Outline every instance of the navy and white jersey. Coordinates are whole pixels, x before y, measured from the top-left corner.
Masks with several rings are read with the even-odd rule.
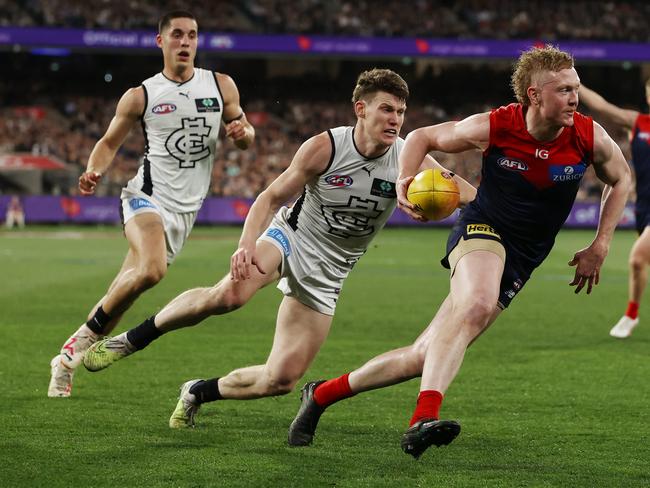
[[[150,196],[167,209],[176,212],[193,212],[199,209],[208,191],[217,147],[224,102],[213,71],[195,68],[192,78],[182,83],[171,80],[160,73],[144,81],[142,85],[145,92],[145,107],[142,118],[146,146],[142,165],[133,179],[128,182],[127,188],[134,191],[141,191]]]
[[[286,222],[300,239],[320,251],[321,258],[344,270],[349,270],[363,254],[372,240],[393,212],[396,205],[396,181],[398,173],[398,156],[404,143],[400,137],[382,156],[368,159],[358,151],[354,142],[354,127],[347,126],[328,130],[332,145],[332,156],[327,169],[317,178],[307,184],[301,197],[289,208],[283,207],[277,215]]]

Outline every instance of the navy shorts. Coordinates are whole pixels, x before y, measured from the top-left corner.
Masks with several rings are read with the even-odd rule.
[[[475,239],[485,239],[497,241],[502,244],[506,252],[506,259],[504,265],[504,270],[501,278],[498,304],[503,309],[507,308],[512,300],[523,287],[530,277],[532,272],[536,266],[522,259],[520,254],[508,244],[508,240],[502,236],[488,223],[468,218],[461,214],[451,231],[447,242],[446,255],[440,262],[445,268],[450,269],[449,256],[462,238],[466,240]]]
[[[636,229],[639,235],[644,231],[645,227],[650,225],[650,209],[646,206],[641,206],[637,205],[635,208]]]

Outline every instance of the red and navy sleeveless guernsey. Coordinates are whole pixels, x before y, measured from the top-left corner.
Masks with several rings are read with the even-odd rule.
[[[632,155],[632,162],[634,167],[636,180],[636,191],[637,197],[636,202],[637,224],[637,229],[640,233],[646,225],[650,225],[649,217],[650,211],[650,115],[640,114],[637,118],[632,133],[631,145]]]
[[[489,144],[483,155],[482,178],[476,198],[469,206],[470,214],[475,213],[474,218],[484,218],[500,235],[504,242],[533,267],[538,266],[550,252],[556,236],[569,214],[575,199],[580,182],[587,168],[593,162],[593,120],[579,113],[574,113],[574,126],[564,128],[555,140],[544,142],[538,141],[531,136],[526,128],[524,107],[520,104],[511,104],[494,110],[490,114],[490,133]]]

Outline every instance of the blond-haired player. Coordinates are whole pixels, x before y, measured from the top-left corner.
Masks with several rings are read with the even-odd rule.
[[[450,234],[443,264],[451,269],[450,290],[431,322],[413,344],[375,357],[358,369],[334,380],[309,382],[303,387],[301,407],[289,430],[289,444],[299,446],[311,444],[320,416],[329,405],[360,392],[387,386],[421,376],[420,391],[410,423],[400,442],[404,452],[418,458],[430,445],[447,445],[460,433],[460,425],[454,421],[440,419],[439,412],[444,394],[460,368],[467,347],[483,333],[522,288],[534,270],[550,252],[556,236],[572,207],[582,175],[589,165],[593,165],[599,178],[611,186],[604,200],[596,237],[588,247],[577,252],[569,264],[576,267],[572,284],[578,293],[585,285],[589,294],[598,280],[601,266],[607,254],[613,232],[624,207],[630,184],[629,170],[619,148],[600,126],[577,112],[580,83],[571,55],[549,46],[530,50],[521,54],[512,78],[512,85],[518,102],[464,119],[419,129],[409,134],[400,157],[400,175],[397,185],[399,207],[414,217],[418,217],[406,196],[407,188],[417,170],[417,161],[432,150],[454,153],[474,149],[483,151],[482,181],[476,197],[463,212]]]

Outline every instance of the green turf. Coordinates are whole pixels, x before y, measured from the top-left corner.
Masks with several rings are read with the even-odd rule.
[[[611,340],[607,332],[622,312],[626,302],[627,254],[635,235],[629,231],[617,233],[599,285],[591,296],[574,295],[568,284],[573,272],[565,265],[575,251],[589,242],[594,232],[563,231],[552,254],[498,322],[471,348],[443,406],[444,417],[460,420],[464,431],[450,447],[428,450],[418,463],[401,452],[398,442],[411,414],[419,387],[416,381],[361,395],[331,408],[323,417],[314,446],[294,450],[286,447],[286,430],[299,405],[297,392],[283,397],[244,402],[223,402],[204,406],[194,430],[177,432],[166,427],[180,384],[190,378],[219,376],[236,367],[263,362],[270,347],[279,292],[272,287],[262,290],[246,308],[229,316],[210,319],[200,326],[163,337],[147,350],[100,373],[78,372],[72,399],[48,399],[49,360],[103,292],[119,266],[127,245],[116,228],[83,229],[83,239],[61,238],[60,230],[76,232],[80,229],[41,229],[33,234],[0,232],[0,386],[3,392],[0,413],[0,485],[5,486],[183,486],[310,486],[364,487],[451,486],[465,487],[534,486],[650,486],[650,329],[645,322],[628,341]],[[305,379],[329,377],[347,372],[375,354],[411,342],[429,320],[448,289],[447,274],[438,264],[446,236],[446,230],[389,230],[385,230],[352,273],[342,293],[331,335]],[[198,229],[164,281],[137,301],[118,330],[137,324],[185,288],[212,284],[226,271],[239,229]],[[648,305],[641,306],[641,317],[650,317]]]

